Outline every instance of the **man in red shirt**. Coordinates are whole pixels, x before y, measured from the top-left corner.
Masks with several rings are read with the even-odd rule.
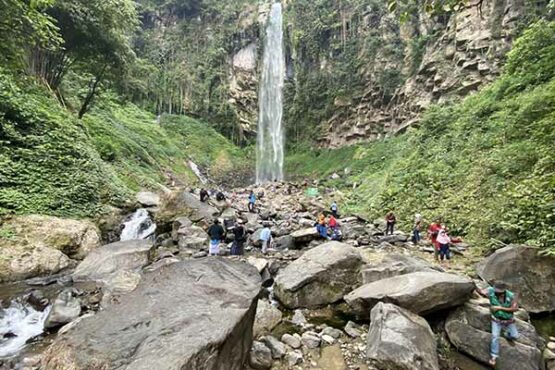
[[[437,238],[438,234],[441,229],[441,225],[442,219],[438,217],[429,227],[427,231],[428,235],[431,239],[432,244],[434,248],[434,259],[439,261],[439,243],[437,242]]]

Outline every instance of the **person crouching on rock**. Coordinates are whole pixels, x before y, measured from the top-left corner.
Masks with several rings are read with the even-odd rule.
[[[437,241],[439,245],[439,255],[440,263],[443,264],[444,260],[449,261],[450,259],[450,247],[451,239],[448,235],[447,233],[447,229],[443,226],[438,233],[437,240]]]
[[[238,219],[233,229],[234,237],[233,245],[231,249],[231,255],[243,255],[243,247],[246,237],[246,231],[244,226],[243,225],[243,221],[240,219]]]
[[[260,235],[260,239],[262,243],[262,254],[266,254],[268,250],[271,246],[272,239],[271,230],[268,224],[266,223],[263,228]]]
[[[326,225],[326,219],[324,214],[321,214],[320,213],[318,222],[316,226],[318,233],[322,238],[329,240],[328,231],[328,229]]]
[[[495,282],[493,287],[489,287],[484,289],[477,289],[476,292],[485,297],[489,298],[491,315],[491,331],[492,335],[490,351],[491,357],[489,363],[494,368],[498,357],[499,357],[500,339],[501,332],[505,330],[507,340],[512,342],[518,339],[519,335],[514,318],[514,312],[518,311],[518,304],[516,295],[512,292],[508,290],[505,284],[501,282]]]
[[[209,195],[208,191],[204,188],[203,187],[200,191],[200,201],[202,202],[206,202],[209,197]]]
[[[223,228],[220,224],[218,219],[214,219],[213,226],[212,224],[208,230],[208,233],[210,238],[209,251],[209,255],[218,255],[220,251],[220,243],[224,240],[225,236],[225,232]]]

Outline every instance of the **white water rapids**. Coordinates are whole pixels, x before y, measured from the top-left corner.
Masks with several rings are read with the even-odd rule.
[[[0,308],[0,358],[15,355],[23,348],[28,340],[43,333],[44,329],[44,323],[50,310],[50,306],[43,311],[37,311],[30,305],[24,301],[23,297],[11,301],[10,306],[6,308]]]
[[[282,122],[283,108],[282,104],[285,73],[285,59],[283,43],[282,8],[280,3],[273,3],[267,24],[259,98],[259,118],[258,125],[256,183],[262,183],[277,180],[283,180],[284,143],[285,137]]]
[[[156,229],[156,225],[151,219],[147,210],[143,208],[140,208],[135,211],[128,220],[123,223],[124,227],[122,231],[120,236],[120,240],[123,241],[137,239],[145,239],[152,235]]]

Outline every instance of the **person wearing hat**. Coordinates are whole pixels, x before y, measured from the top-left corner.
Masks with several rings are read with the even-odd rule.
[[[491,357],[489,363],[494,368],[498,357],[499,357],[500,337],[502,331],[506,332],[506,340],[513,341],[518,339],[519,335],[514,318],[514,314],[518,309],[518,304],[516,295],[508,289],[503,282],[495,282],[493,286],[483,289],[478,289],[477,292],[483,296],[489,298],[491,315],[491,331],[492,337],[491,341],[490,354]]]
[[[244,225],[243,227],[243,222],[241,219],[237,219],[236,223],[233,230],[234,235],[234,239],[232,248],[231,249],[231,255],[243,255],[243,247],[246,237],[246,231]]]

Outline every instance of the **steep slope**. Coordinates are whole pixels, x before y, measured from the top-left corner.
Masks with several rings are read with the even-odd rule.
[[[467,98],[460,104],[434,106],[423,115],[421,126],[401,135],[367,145],[354,146],[335,150],[322,150],[292,155],[288,160],[288,171],[305,176],[327,176],[335,172],[342,174],[344,178],[327,181],[327,185],[336,186],[348,192],[345,207],[375,217],[382,217],[388,209],[394,209],[403,227],[410,229],[415,212],[422,213],[428,220],[441,214],[454,233],[468,236],[473,241],[483,245],[497,242],[524,242],[542,246],[553,252],[555,233],[555,155],[552,150],[555,136],[555,23],[540,22],[527,31],[515,44],[500,78],[477,94]],[[345,167],[350,175],[343,175]],[[356,190],[350,190],[356,182]]]
[[[96,104],[95,108],[81,121],[61,106],[48,90],[30,78],[14,76],[0,69],[0,214],[15,213],[37,213],[68,216],[92,216],[105,204],[119,205],[135,191],[141,188],[160,190],[160,186],[196,183],[197,179],[188,166],[189,158],[216,178],[235,168],[233,159],[240,158],[241,165],[248,166],[244,153],[231,144],[221,135],[204,123],[184,116],[162,116],[158,124],[155,115],[141,110],[132,104],[126,104],[108,94]]]

